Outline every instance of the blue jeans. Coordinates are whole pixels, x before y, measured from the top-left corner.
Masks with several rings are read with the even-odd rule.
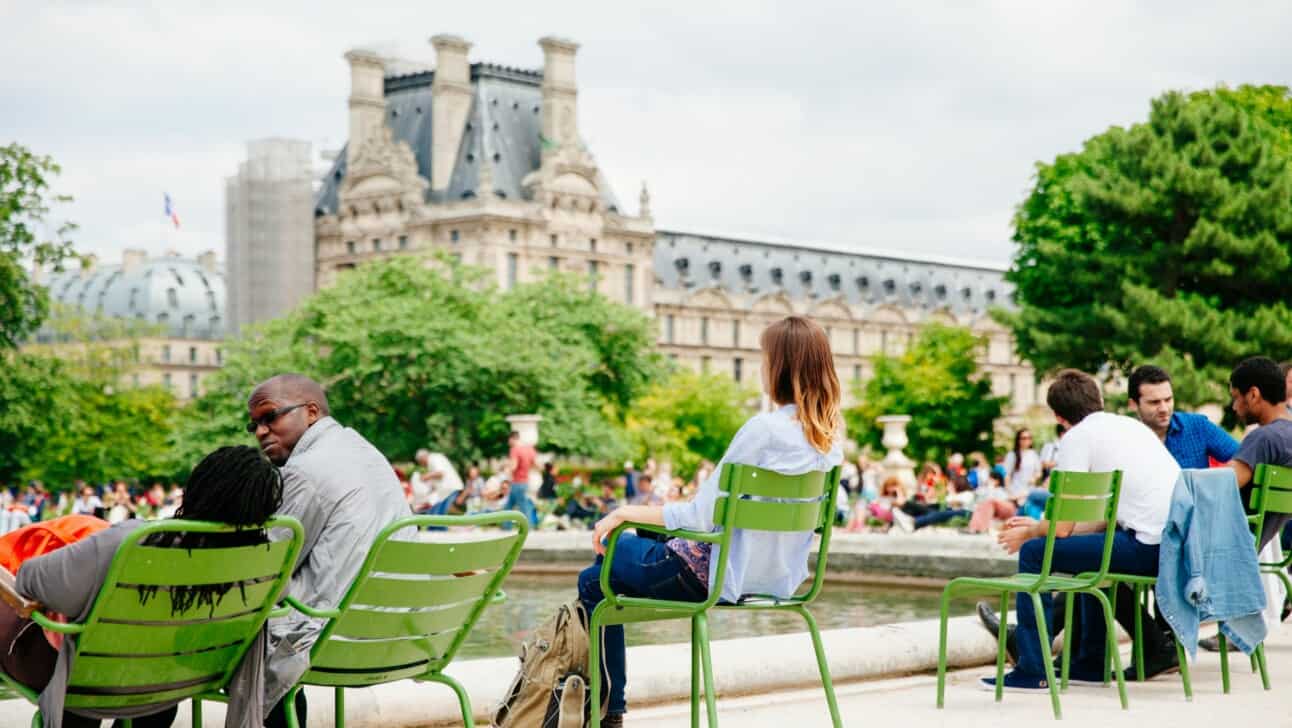
[[[1029,517],[1040,520],[1044,517],[1045,507],[1050,496],[1049,490],[1039,489],[1030,490],[1025,501],[1022,505],[1020,514]]]
[[[1102,608],[1094,597],[1082,594],[1075,597],[1073,618],[1079,629],[1073,629],[1080,637],[1074,644],[1072,665],[1074,670],[1103,673],[1107,636]],[[1072,574],[1098,570],[1105,534],[1099,533],[1056,538],[1052,558],[1052,572]],[[1018,627],[1016,634],[1018,653],[1017,671],[1040,679],[1044,679],[1045,669],[1031,596],[1021,592],[1016,599]],[[1114,534],[1110,564],[1110,572],[1138,575],[1157,576],[1159,546],[1142,544],[1128,531],[1118,528]],[[1028,540],[1019,551],[1019,573],[1040,573],[1044,552],[1045,538]],[[1055,634],[1052,596],[1044,591],[1041,595],[1047,631],[1052,638]]]
[[[690,569],[664,542],[623,533],[619,538],[614,561],[611,566],[610,583],[613,590],[620,595],[694,602],[704,601],[708,595]],[[602,675],[603,685],[607,680],[610,688],[608,714],[626,713],[625,683],[626,677],[626,650],[622,625],[605,626],[602,646],[604,659]],[[581,572],[578,579],[579,598],[591,618],[592,611],[603,598],[599,580],[604,557],[598,556],[594,564]]]
[[[512,482],[509,488],[507,500],[502,509],[507,510],[518,510],[528,519],[531,525],[537,525],[538,520],[534,504],[527,494],[528,487],[526,483]]]
[[[932,511],[924,515],[919,516],[914,519],[914,527],[917,529],[932,525],[944,523],[958,517],[962,517],[968,519],[972,517],[972,513],[968,510],[956,509],[942,509],[944,510]]]

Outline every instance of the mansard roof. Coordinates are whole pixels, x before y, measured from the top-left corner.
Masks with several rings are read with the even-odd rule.
[[[960,314],[983,314],[991,305],[1012,308],[1012,287],[1003,279],[1004,265],[884,251],[872,251],[828,244],[805,243],[677,231],[658,230],[653,261],[657,282],[665,288],[686,290],[714,286],[730,293],[759,297],[780,292],[793,300],[845,300],[852,305],[895,305],[902,308],[947,309]]]
[[[448,187],[439,191],[427,190],[426,200],[431,203],[453,201],[475,197],[480,169],[486,158],[492,163],[494,193],[506,199],[524,199],[523,178],[540,167],[542,146],[541,131],[542,72],[474,62],[470,67],[472,103]],[[385,120],[396,142],[406,142],[412,149],[420,176],[430,182],[432,159],[432,86],[434,70],[385,78]],[[315,200],[315,215],[335,214],[338,204],[338,191],[346,175],[346,151],[344,147],[326,176]],[[598,180],[606,207],[617,212],[618,203],[603,176]]]

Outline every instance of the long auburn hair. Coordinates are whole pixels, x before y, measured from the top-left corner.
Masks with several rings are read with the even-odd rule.
[[[773,323],[763,331],[760,342],[763,352],[770,398],[779,404],[794,404],[807,441],[819,452],[829,452],[837,438],[842,435],[842,420],[840,412],[841,388],[835,370],[829,340],[823,328],[806,317],[790,316]]]

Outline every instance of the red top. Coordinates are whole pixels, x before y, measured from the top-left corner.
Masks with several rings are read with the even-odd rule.
[[[510,448],[509,457],[515,461],[516,465],[511,478],[511,482],[528,483],[529,473],[535,462],[537,455],[535,448],[531,445],[518,443]]]

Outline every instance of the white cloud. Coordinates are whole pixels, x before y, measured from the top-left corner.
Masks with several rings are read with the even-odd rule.
[[[341,55],[360,45],[427,64],[433,60],[428,36],[451,31],[474,41],[473,58],[526,67],[541,66],[537,37],[550,33],[578,39],[582,130],[625,206],[633,209],[640,180],[648,180],[661,227],[751,230],[793,239],[820,240],[1001,260],[1009,257],[1009,218],[1026,191],[1034,163],[1077,148],[1089,135],[1145,117],[1149,99],[1169,88],[1203,88],[1219,82],[1288,82],[1292,67],[1284,48],[1292,14],[1283,3],[1250,3],[1237,10],[1207,3],[1025,3],[1021,2],[864,4],[794,2],[409,4],[384,1],[358,5],[325,0],[306,3],[26,3],[0,8],[0,62],[9,70],[0,80],[0,140],[14,139],[56,157],[66,170],[58,185],[78,198],[67,214],[82,225],[77,242],[112,259],[122,247],[222,249],[223,178],[235,171],[245,139],[288,135],[335,147],[345,138],[348,73]],[[180,235],[167,238],[159,231],[162,191],[170,191],[185,222]]]

